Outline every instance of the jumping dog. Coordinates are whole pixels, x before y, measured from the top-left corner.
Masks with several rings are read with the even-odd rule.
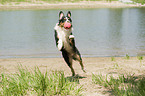
[[[75,42],[74,37],[72,33],[73,29],[71,16],[71,12],[69,10],[66,17],[62,11],[60,11],[59,14],[59,23],[56,23],[56,26],[54,27],[55,33],[55,37],[56,45],[58,49],[58,50],[62,52],[62,55],[65,61],[70,68],[72,73],[72,76],[75,76],[75,72],[72,66],[72,60],[76,60],[79,61],[80,64],[83,71],[85,72],[83,62],[82,64],[82,59],[80,54],[78,50],[75,45]]]

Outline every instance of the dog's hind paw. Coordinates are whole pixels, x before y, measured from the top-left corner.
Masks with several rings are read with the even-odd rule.
[[[86,69],[82,69],[84,73],[85,72],[86,74]]]

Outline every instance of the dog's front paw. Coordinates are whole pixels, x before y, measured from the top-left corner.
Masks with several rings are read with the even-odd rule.
[[[58,50],[60,51],[62,49],[63,45],[63,43],[61,39],[58,41]]]
[[[74,37],[75,36],[71,35],[70,34],[69,39],[74,39]]]

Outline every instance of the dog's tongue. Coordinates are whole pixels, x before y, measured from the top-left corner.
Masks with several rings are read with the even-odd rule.
[[[65,30],[66,29],[70,29],[71,27],[71,23],[66,22],[64,25]]]

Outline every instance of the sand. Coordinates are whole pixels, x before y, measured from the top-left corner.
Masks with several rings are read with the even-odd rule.
[[[0,4],[0,10],[18,10],[22,9],[27,10],[33,10],[31,9],[35,10],[48,9],[83,9],[88,8],[86,9],[90,8],[92,9],[93,8],[125,8],[140,7],[145,7],[145,5],[137,4],[128,4],[122,3],[118,1],[107,2],[105,1],[87,1],[86,3],[86,1],[74,3],[70,3],[66,2],[62,3],[51,3],[40,1],[42,2],[37,2],[29,3],[25,2],[17,3],[18,2],[7,3],[3,5],[4,4]]]
[[[103,96],[101,95],[107,96],[111,95],[111,92],[108,90],[98,85],[93,84],[91,80],[92,80],[92,73],[95,74],[101,74],[103,75],[110,74],[114,76],[116,76],[119,74],[121,74],[130,75],[135,73],[135,76],[144,76],[145,72],[145,59],[141,60],[141,61],[136,57],[130,57],[130,59],[126,59],[125,57],[115,57],[113,62],[111,58],[111,57],[96,57],[92,58],[83,58],[84,65],[86,69],[87,72],[85,73],[82,71],[80,66],[78,62],[73,62],[73,66],[77,74],[80,74],[78,75],[86,78],[79,79],[80,86],[81,85],[83,85],[83,92],[84,96]],[[57,70],[64,71],[65,75],[65,77],[67,77],[71,76],[71,72],[69,68],[62,58],[9,58],[5,59],[0,59],[0,72],[2,73],[9,74],[14,73],[18,71],[18,65],[22,65],[23,67],[27,67],[28,69],[32,71],[36,66],[40,68],[41,72],[48,72],[53,70],[53,71]]]

